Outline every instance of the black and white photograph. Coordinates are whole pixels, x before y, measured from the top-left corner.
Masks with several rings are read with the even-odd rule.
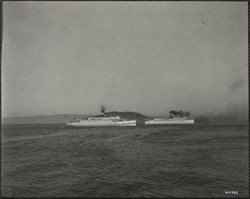
[[[49,1],[2,1],[1,87],[1,197],[8,198],[164,198],[249,198],[249,136],[248,73],[248,2],[223,1]]]

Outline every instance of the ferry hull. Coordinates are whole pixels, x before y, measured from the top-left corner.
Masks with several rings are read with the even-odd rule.
[[[136,120],[130,120],[126,121],[122,121],[108,122],[97,122],[89,121],[73,122],[68,122],[67,121],[66,126],[71,127],[102,127],[121,126],[121,127],[128,126],[136,126]]]
[[[161,125],[166,124],[194,124],[194,120],[190,119],[191,120],[174,120],[168,119],[170,120],[153,120],[145,121],[145,125],[159,125],[163,124]]]

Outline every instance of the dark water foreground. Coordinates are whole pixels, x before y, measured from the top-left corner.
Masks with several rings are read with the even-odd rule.
[[[143,127],[124,127],[72,129],[65,128],[61,125],[22,125],[17,126],[2,126],[2,196],[31,197],[153,197],[248,197],[248,125],[211,125],[177,126]],[[231,193],[225,194],[225,191],[238,191],[237,195]]]

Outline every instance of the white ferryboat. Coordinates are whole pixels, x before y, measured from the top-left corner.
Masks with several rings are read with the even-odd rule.
[[[145,125],[164,124],[194,124],[194,119],[184,119],[180,118],[170,119],[166,119],[160,118],[158,119],[154,119],[145,121]]]
[[[101,126],[136,126],[136,120],[131,120],[123,119],[118,116],[107,117],[104,112],[103,110],[100,115],[93,117],[89,117],[86,119],[74,119],[66,122],[66,126],[75,127],[80,127]]]
[[[190,119],[188,118],[190,114],[189,112],[174,111],[170,111],[168,119],[162,118],[157,118],[145,121],[145,125],[152,125],[169,124],[194,124],[194,119]],[[187,116],[180,116],[181,114],[184,115],[189,115]]]

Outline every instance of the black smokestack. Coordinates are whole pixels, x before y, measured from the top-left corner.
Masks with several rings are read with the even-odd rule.
[[[103,105],[100,106],[101,112],[101,114],[104,115],[106,110],[106,107]]]

